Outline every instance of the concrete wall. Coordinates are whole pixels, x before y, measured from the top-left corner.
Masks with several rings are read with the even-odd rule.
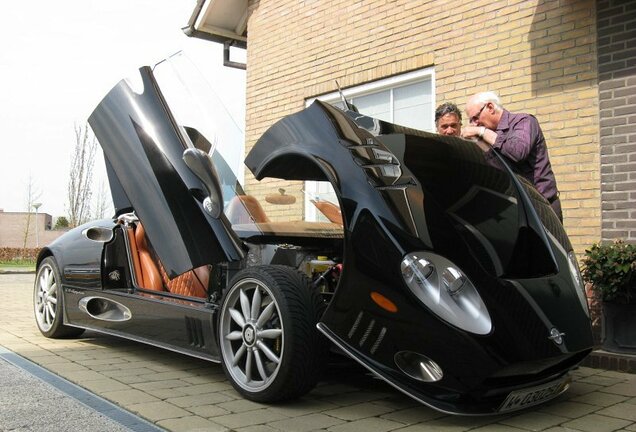
[[[489,89],[499,92],[508,110],[532,113],[539,119],[547,139],[551,158],[561,192],[566,228],[578,253],[599,239],[601,234],[599,126],[596,37],[596,3],[592,0],[544,0],[471,1],[371,0],[366,1],[336,0],[250,0],[248,24],[246,134],[248,150],[265,130],[277,120],[304,107],[305,99],[335,90],[335,78],[344,88],[431,66],[435,69],[436,102],[453,101],[463,106],[468,96],[478,91]],[[262,186],[248,180],[248,191],[257,195],[278,186],[276,181]],[[265,208],[274,219],[280,215],[276,207]],[[288,186],[288,193],[299,194],[300,185]],[[302,210],[299,205],[295,211],[301,216]]]

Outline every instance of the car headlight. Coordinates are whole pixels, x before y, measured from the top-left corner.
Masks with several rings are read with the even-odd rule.
[[[585,292],[585,285],[582,278],[577,260],[574,251],[570,251],[567,255],[568,261],[568,265],[572,279],[574,283],[577,295],[586,314],[589,316],[589,312],[586,293]]]
[[[492,324],[488,311],[479,294],[469,278],[451,261],[441,256],[428,252],[414,252],[406,255],[401,262],[401,274],[407,286],[431,311],[445,321],[459,328],[472,333],[483,335],[490,333]]]

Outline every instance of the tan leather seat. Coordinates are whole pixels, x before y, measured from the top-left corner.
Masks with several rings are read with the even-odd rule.
[[[164,284],[170,293],[185,296],[205,298],[207,297],[207,289],[209,281],[209,277],[210,271],[207,265],[196,268],[180,275],[172,279],[169,278],[162,264],[160,267],[161,274]]]
[[[339,207],[329,201],[323,200],[312,200],[311,201],[318,210],[331,222],[339,225],[343,225],[343,221],[341,211]]]
[[[269,222],[270,221],[260,203],[255,197],[248,195],[236,195],[230,202],[225,212],[228,219],[232,224],[262,223]]]
[[[140,287],[151,290],[160,291],[164,291],[164,289],[158,266],[153,259],[148,247],[145,235],[145,231],[141,223],[138,223],[134,231],[134,241],[131,241],[133,260],[135,255],[138,257],[138,269],[135,264],[135,270],[137,273],[137,282]],[[136,254],[133,252],[136,248]]]
[[[150,290],[161,291],[167,291],[174,294],[195,297],[206,298],[210,271],[207,265],[199,267],[178,276],[172,279],[169,278],[163,266],[159,260],[154,258],[149,248],[144,229],[142,223],[137,223],[133,234],[132,227],[129,232],[129,238],[131,238],[131,252],[138,285],[142,288]]]

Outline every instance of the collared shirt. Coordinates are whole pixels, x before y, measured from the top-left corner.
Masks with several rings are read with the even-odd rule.
[[[496,130],[497,138],[492,147],[497,149],[512,162],[511,166],[515,172],[521,175],[531,182],[536,188],[548,201],[552,201],[556,198],[558,191],[555,177],[550,162],[545,139],[537,119],[532,115],[521,113],[511,113],[504,109]]]

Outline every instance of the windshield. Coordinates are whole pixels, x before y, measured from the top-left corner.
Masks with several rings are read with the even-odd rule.
[[[180,52],[157,64],[153,70],[153,74],[183,136],[185,142],[191,142],[193,146],[207,152],[212,158],[220,178],[222,187],[224,205],[226,208],[235,196],[243,194],[244,164],[244,132],[230,114],[228,110],[201,73],[188,57]]]
[[[243,237],[267,235],[299,236],[314,235],[340,237],[342,233],[342,219],[337,199],[328,182],[322,185],[312,184],[308,191],[298,182],[287,183],[263,181],[247,195],[244,186],[244,132],[234,119],[203,75],[185,54],[178,53],[154,66],[153,74],[168,105],[184,141],[210,154],[220,178],[223,196],[224,212],[236,232]]]

